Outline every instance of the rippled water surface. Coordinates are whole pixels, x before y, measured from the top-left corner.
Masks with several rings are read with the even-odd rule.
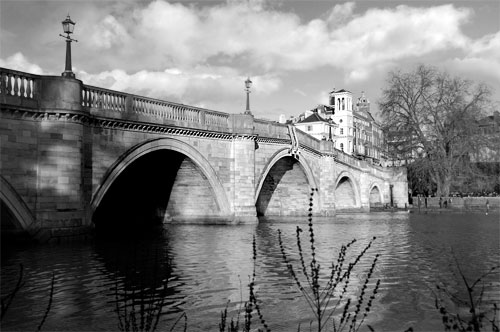
[[[221,313],[229,299],[228,317],[236,317],[241,301],[248,298],[247,284],[253,272],[252,237],[256,242],[256,293],[266,320],[273,331],[295,331],[300,323],[303,330],[308,330],[312,314],[286,269],[281,256],[277,232],[280,228],[291,261],[297,265],[295,229],[298,224],[303,230],[303,246],[307,255],[309,248],[306,218],[281,220],[262,220],[259,225],[226,226],[170,225],[145,239],[120,241],[103,239],[94,242],[37,246],[2,247],[1,276],[2,297],[17,283],[20,262],[24,267],[24,283],[2,320],[2,331],[34,331],[44,315],[49,298],[51,278],[54,273],[54,293],[52,307],[43,327],[45,331],[102,331],[117,330],[119,321],[116,307],[124,309],[125,300],[136,297],[139,289],[147,289],[146,305],[156,296],[165,295],[164,308],[157,328],[166,332],[183,311],[187,314],[187,331],[217,331]],[[314,218],[318,259],[324,267],[337,258],[339,247],[355,238],[350,257],[360,252],[373,236],[377,237],[353,274],[350,295],[356,295],[376,254],[380,254],[371,283],[381,280],[380,290],[367,322],[378,331],[402,331],[411,326],[417,331],[443,331],[440,317],[434,306],[433,291],[437,283],[444,284],[453,295],[465,297],[463,284],[457,271],[455,257],[467,278],[478,277],[500,261],[499,214],[433,214],[375,213],[342,215],[331,218]],[[494,273],[484,279],[486,304],[500,300],[500,274]],[[169,277],[166,292],[161,289],[162,282]],[[452,311],[465,310],[450,303]]]

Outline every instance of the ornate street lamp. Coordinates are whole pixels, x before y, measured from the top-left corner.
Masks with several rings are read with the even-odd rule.
[[[252,85],[252,82],[249,77],[248,77],[246,81],[245,82],[245,90],[247,95],[246,104],[246,112],[245,110],[244,114],[251,115],[252,114],[250,110],[250,101],[249,99],[250,89]]]
[[[62,23],[64,33],[66,33],[66,36],[60,34],[60,36],[66,39],[66,53],[65,70],[62,74],[63,77],[75,78],[75,74],[72,72],[71,55],[71,42],[73,41],[77,42],[77,40],[71,38],[70,36],[73,32],[75,24],[70,18],[69,13],[67,17]]]

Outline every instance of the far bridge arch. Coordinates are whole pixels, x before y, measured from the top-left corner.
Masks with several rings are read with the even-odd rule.
[[[255,203],[258,216],[303,216],[309,213],[309,200],[312,188],[317,188],[317,184],[312,172],[311,168],[303,156],[296,158],[290,154],[288,147],[278,151],[272,156],[263,170],[258,180],[255,195]],[[317,202],[319,202],[318,191],[315,191],[313,198],[313,211],[317,210]]]
[[[340,210],[345,209],[358,208],[361,206],[360,199],[360,195],[359,184],[354,180],[355,178],[353,174],[348,171],[342,171],[338,176],[336,181],[335,190],[335,203],[336,209]]]
[[[377,183],[372,183],[369,188],[369,203],[370,207],[378,207],[383,205],[384,203],[383,198],[383,194],[381,188],[381,186]]]
[[[139,211],[134,211],[126,204],[136,204],[126,195],[133,195],[148,211],[147,218],[167,222],[174,220],[221,218],[230,216],[230,206],[223,188],[216,173],[206,158],[197,150],[189,144],[173,138],[162,138],[145,142],[125,152],[122,156],[109,170],[93,196],[91,205],[93,221],[105,224],[104,218],[115,218],[113,209],[127,208],[130,212],[125,217],[136,218]],[[124,202],[118,202],[111,195],[118,195]],[[153,194],[146,192],[153,190]]]

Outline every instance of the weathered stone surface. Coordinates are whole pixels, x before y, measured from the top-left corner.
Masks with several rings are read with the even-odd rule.
[[[336,154],[327,143],[308,138],[302,142],[298,151],[291,151],[292,143],[283,125],[256,119],[249,115],[232,115],[195,109],[183,111],[186,107],[149,109],[135,104],[136,97],[117,93],[115,104],[110,96],[100,101],[97,92],[82,99],[80,81],[41,76],[39,94],[28,102],[15,101],[21,97],[1,98],[0,127],[0,174],[3,185],[0,189],[1,199],[8,208],[20,212],[12,214],[27,219],[18,221],[20,226],[43,238],[70,234],[73,228],[76,235],[92,226],[92,216],[111,186],[130,165],[154,151],[167,150],[180,154],[185,158],[171,178],[173,183],[164,219],[169,222],[188,222],[239,223],[257,222],[256,214],[285,216],[308,215],[310,192],[314,189],[312,213],[319,215],[333,215],[339,209],[369,210],[371,204],[389,204],[392,200],[395,206],[404,207],[407,203],[406,169],[384,168]]]

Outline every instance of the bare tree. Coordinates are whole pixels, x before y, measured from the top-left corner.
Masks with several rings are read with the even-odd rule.
[[[433,67],[419,65],[416,69],[410,72],[397,71],[389,73],[386,87],[379,102],[386,128],[388,132],[390,150],[400,158],[410,160],[418,173],[428,174],[430,178],[437,186],[437,195],[449,196],[451,182],[457,171],[463,168],[464,160],[469,160],[470,156],[488,143],[483,136],[478,133],[477,126],[478,120],[484,116],[484,111],[491,105],[489,97],[491,93],[488,86],[458,77],[454,77]]]

